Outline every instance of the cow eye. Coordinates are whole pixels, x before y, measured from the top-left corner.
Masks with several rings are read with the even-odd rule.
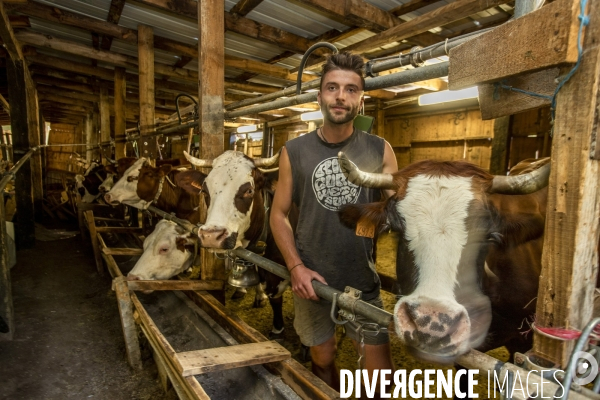
[[[254,189],[253,188],[249,188],[249,190],[248,188],[244,194],[246,196],[253,196],[254,192]]]
[[[159,249],[159,254],[166,254],[169,250],[169,248],[165,247],[163,247]]]

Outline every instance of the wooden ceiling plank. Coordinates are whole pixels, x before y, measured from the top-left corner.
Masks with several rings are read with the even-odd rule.
[[[398,42],[429,30],[452,22],[462,18],[466,15],[471,15],[488,9],[507,2],[507,0],[457,0],[449,4],[415,18],[409,21],[389,29],[372,37],[347,47],[346,50],[361,53],[390,42]]]
[[[245,16],[253,10],[264,1],[262,0],[239,0],[236,4],[230,11],[230,13],[239,15],[240,16]]]
[[[111,3],[107,19],[107,22],[113,24],[118,25],[125,3],[125,0],[111,0]],[[100,48],[104,50],[109,50],[112,44],[112,36],[103,36],[101,46]]]
[[[441,0],[411,0],[388,11],[393,15],[400,16],[412,12],[429,5],[439,2]]]

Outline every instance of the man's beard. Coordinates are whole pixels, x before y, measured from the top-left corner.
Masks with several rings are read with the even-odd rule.
[[[354,120],[354,119],[358,114],[359,106],[352,107],[352,105],[349,110],[348,109],[344,115],[337,115],[333,114],[330,110],[330,106],[326,104],[322,107],[322,111],[326,119],[330,122],[337,125],[341,125],[349,122]],[[347,106],[338,105],[336,104],[332,106],[340,106],[345,107]]]

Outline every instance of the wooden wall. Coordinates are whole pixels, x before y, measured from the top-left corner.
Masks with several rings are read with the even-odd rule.
[[[550,121],[550,108],[547,107],[516,114],[512,117],[512,121],[510,129],[511,137],[509,159],[509,168],[513,166],[520,161],[529,158],[539,158],[549,156],[551,147],[552,139],[549,134],[551,128]]]
[[[466,160],[488,170],[491,156],[491,140],[493,136],[494,121],[482,121],[480,111],[464,111],[430,116],[416,116],[404,118],[393,118],[387,119],[384,137],[394,149],[397,159],[399,168],[415,162],[427,159],[442,160]]]
[[[85,156],[85,148],[80,146],[66,146],[62,147],[47,147],[46,154],[47,163],[46,168],[49,170],[67,171],[71,172],[80,173],[86,172],[72,161],[71,156],[74,151]],[[84,143],[82,129],[82,125],[60,124],[52,123],[49,135],[49,144],[67,144]]]

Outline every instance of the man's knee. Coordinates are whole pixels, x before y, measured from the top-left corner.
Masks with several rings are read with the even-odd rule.
[[[316,346],[312,346],[310,349],[312,361],[315,364],[319,366],[326,366],[334,362],[336,354],[337,349],[337,345],[334,337],[321,344]]]

